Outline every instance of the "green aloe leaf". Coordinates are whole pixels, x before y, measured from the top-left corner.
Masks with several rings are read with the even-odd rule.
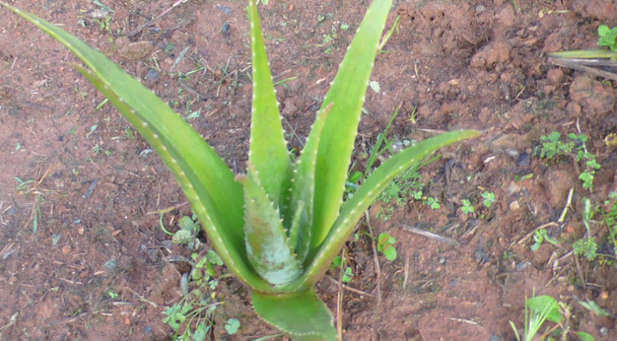
[[[353,231],[357,222],[362,216],[367,208],[375,201],[378,196],[397,175],[409,168],[417,167],[432,153],[450,144],[466,139],[478,136],[479,132],[471,130],[463,130],[446,133],[426,139],[413,146],[409,147],[387,160],[372,173],[367,178],[352,196],[342,207],[340,215],[329,235],[316,253],[309,266],[298,282],[304,282],[304,286],[313,284],[322,276],[349,236]]]
[[[599,49],[591,49],[589,50],[575,50],[554,52],[548,53],[548,57],[561,58],[589,59],[605,58],[609,58],[613,59],[617,58],[617,52],[609,50]]]
[[[196,131],[152,92],[121,69],[112,61],[74,36],[42,19],[0,1],[0,4],[29,21],[71,50],[74,54],[86,64],[89,70],[79,67],[78,70],[87,78],[107,97],[150,144],[173,173],[193,207],[216,250],[234,273],[242,280],[264,291],[271,290],[269,285],[263,280],[249,267],[244,247],[242,224],[243,219],[242,212],[243,201],[241,185],[234,180],[234,175],[226,164]]]
[[[387,17],[392,4],[392,0],[374,0],[370,6],[347,52],[321,108],[334,104],[328,116],[320,138],[315,178],[316,186],[312,244],[314,249],[325,239],[338,215],[342,201],[348,169],[367,88],[378,48]]]
[[[254,166],[260,175],[260,179],[268,194],[278,208],[285,200],[280,199],[287,195],[286,191],[289,187],[291,169],[277,101],[266,52],[264,39],[262,34],[261,23],[255,0],[250,0],[248,9],[249,15],[253,70],[253,98],[251,132],[249,156],[249,160]]]
[[[257,272],[265,279],[274,285],[280,285],[289,283],[300,275],[302,271],[301,264],[297,259],[293,249],[288,240],[287,232],[280,217],[279,211],[268,197],[266,191],[259,181],[258,174],[253,165],[249,163],[247,176],[237,176],[236,179],[244,186],[245,220],[244,228],[246,243],[246,250],[249,260]]]
[[[292,192],[290,201],[293,212],[293,218],[290,230],[290,243],[296,247],[297,253],[300,260],[304,261],[310,249],[312,233],[315,184],[315,171],[317,159],[317,155],[320,137],[328,114],[333,105],[331,104],[319,111],[303,150],[298,161],[293,178]]]
[[[336,340],[336,331],[332,323],[332,316],[326,305],[317,297],[312,289],[303,292],[280,296],[272,295],[264,295],[257,292],[253,292],[251,297],[254,308],[258,315],[267,322],[284,332],[288,334],[295,340]]]

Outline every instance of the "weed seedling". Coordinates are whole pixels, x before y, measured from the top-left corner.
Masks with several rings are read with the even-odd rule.
[[[540,158],[552,159],[557,156],[561,155],[565,155],[571,152],[574,147],[574,143],[570,141],[571,142],[565,142],[561,141],[561,134],[555,131],[546,136],[541,136],[541,141],[542,145],[540,149]]]
[[[434,197],[427,197],[422,201],[433,210],[438,210],[440,207],[439,199]]]
[[[341,270],[342,275],[340,280],[344,283],[348,283],[352,280],[354,275],[353,273],[353,269],[350,267],[345,265],[343,261],[341,256],[336,256],[333,260],[333,261],[330,267],[332,269],[344,269],[345,270]]]
[[[545,296],[535,296],[525,300],[525,314],[524,331],[522,337],[522,339],[514,322],[510,321],[510,324],[518,341],[533,341],[542,326],[547,320],[558,324],[562,322],[563,318],[559,302],[551,296],[543,295]]]
[[[165,318],[163,320],[174,332],[173,340],[205,340],[208,332],[211,328],[214,320],[214,316],[217,306],[221,303],[216,301],[216,290],[218,283],[214,266],[222,266],[223,262],[220,258],[213,250],[209,250],[202,258],[195,251],[191,256],[191,261],[192,269],[190,275],[184,274],[181,279],[181,285],[184,295],[180,301],[164,311]]]
[[[239,320],[234,318],[231,318],[226,322],[225,327],[224,327],[227,333],[227,334],[232,335],[236,334],[240,327],[240,322]]]
[[[462,213],[466,214],[470,214],[475,212],[475,208],[474,207],[468,199],[462,199],[461,202],[462,205],[461,208]]]
[[[196,237],[200,230],[200,226],[196,216],[192,217],[184,216],[179,219],[178,224],[179,230],[173,234],[172,241],[176,244],[180,244],[187,245],[188,249],[191,250],[195,248],[196,243],[200,243]]]
[[[608,47],[612,51],[617,52],[617,27],[610,28],[606,25],[600,25],[598,28],[598,34],[599,38],[597,44],[599,46],[604,46]]]
[[[539,147],[539,153],[540,157],[549,160],[553,160],[560,156],[569,156],[574,158],[579,163],[584,161],[584,169],[579,175],[583,188],[593,192],[593,183],[596,171],[602,166],[598,163],[594,154],[587,151],[586,144],[588,137],[583,134],[579,134],[571,133],[567,135],[568,141],[562,141],[560,132],[552,132],[550,135],[541,137],[541,147]]]
[[[488,208],[490,208],[496,200],[495,194],[493,192],[485,191],[481,194],[481,195],[483,199],[483,205]]]
[[[594,213],[591,206],[591,200],[588,198],[583,198],[583,222],[585,226],[586,230],[586,236],[576,241],[573,245],[573,249],[575,254],[580,255],[582,254],[587,260],[592,261],[597,257],[597,252],[598,246],[592,234],[590,226],[591,221]]]
[[[608,229],[608,238],[610,242],[613,246],[613,251],[616,256],[617,254],[617,196],[617,192],[610,192],[609,195],[609,199],[604,203],[607,208],[602,216],[603,223],[605,224]]]
[[[531,250],[535,252],[536,251],[540,248],[544,241],[546,241],[555,246],[560,246],[558,241],[557,241],[549,236],[547,230],[545,229],[540,229],[536,230],[533,237],[535,243],[531,246]]]
[[[396,260],[397,256],[397,251],[394,245],[397,241],[395,237],[392,236],[387,233],[380,233],[378,240],[377,247],[378,251],[383,253],[387,260],[392,262],[392,261]]]

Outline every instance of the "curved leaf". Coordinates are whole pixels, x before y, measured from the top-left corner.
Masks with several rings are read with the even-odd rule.
[[[313,289],[290,295],[265,295],[254,291],[251,296],[253,306],[258,315],[270,324],[288,334],[295,340],[303,340],[307,339],[314,340],[336,340],[336,331],[332,323],[332,316],[326,305],[317,297]]]
[[[472,130],[465,130],[446,133],[426,139],[413,146],[409,147],[387,160],[380,166],[364,181],[351,198],[344,203],[339,217],[331,231],[322,245],[317,251],[308,268],[298,282],[303,282],[304,287],[312,285],[322,276],[349,236],[353,231],[357,222],[368,208],[393,179],[402,172],[412,167],[417,167],[427,156],[443,147],[462,140],[478,136],[479,132]]]
[[[320,139],[315,180],[316,181],[313,237],[312,242],[313,248],[317,247],[326,237],[338,215],[342,200],[349,165],[366,92],[380,40],[391,5],[393,0],[374,0],[370,6],[340,66],[337,74],[323,103],[322,108],[334,103],[326,122]]]
[[[248,10],[249,14],[251,43],[252,48],[253,94],[252,115],[249,160],[254,166],[260,175],[260,180],[269,196],[278,208],[285,202],[281,198],[288,195],[287,191],[289,187],[291,171],[289,158],[281,122],[279,110],[266,52],[264,40],[261,28],[261,23],[255,0],[250,0]]]
[[[296,248],[299,259],[303,262],[306,258],[310,249],[312,232],[314,205],[315,179],[315,172],[319,142],[326,118],[332,106],[332,103],[318,112],[310,134],[307,140],[294,171],[292,189],[290,201],[290,208],[293,213],[293,218],[290,230],[290,243]]]
[[[234,179],[234,175],[224,162],[196,131],[152,92],[121,69],[104,55],[65,31],[35,16],[1,2],[4,6],[32,23],[68,48],[87,65],[91,71],[78,67],[79,71],[87,78],[107,97],[150,144],[173,173],[193,207],[216,250],[234,273],[242,280],[263,291],[271,291],[271,287],[250,268],[244,249],[242,206],[243,208],[242,187]]]

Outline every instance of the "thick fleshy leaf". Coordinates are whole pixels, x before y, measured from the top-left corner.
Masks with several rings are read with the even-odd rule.
[[[255,0],[250,0],[248,9],[249,15],[251,44],[252,48],[253,92],[252,115],[249,160],[254,166],[260,175],[260,180],[269,196],[278,208],[287,200],[281,198],[288,195],[291,171],[290,162],[282,128],[279,110],[266,52],[264,39],[262,34],[261,23]]]
[[[298,260],[290,243],[278,210],[268,196],[259,179],[258,174],[253,165],[249,163],[247,176],[237,176],[236,179],[244,186],[245,220],[244,229],[246,244],[246,252],[249,260],[259,275],[273,285],[284,285],[296,279],[302,272],[301,264]]]
[[[374,0],[370,6],[347,52],[322,106],[324,108],[333,102],[333,106],[326,120],[325,126],[321,135],[317,160],[314,218],[312,244],[313,248],[318,247],[328,234],[339,213],[342,202],[346,178],[366,92],[380,40],[392,2],[391,0]]]
[[[326,239],[314,256],[302,277],[296,283],[302,283],[302,286],[311,286],[320,278],[327,269],[333,259],[339,252],[342,246],[354,229],[357,222],[363,215],[366,209],[375,201],[378,196],[397,175],[410,168],[418,167],[427,156],[443,147],[462,140],[478,136],[479,132],[472,130],[464,130],[445,133],[422,141],[415,145],[408,148],[393,156],[382,164],[366,179],[349,200],[342,206],[340,215]]]
[[[270,286],[257,275],[250,267],[244,249],[244,241],[242,227],[242,212],[243,202],[241,185],[234,181],[234,175],[224,162],[196,131],[152,92],[121,69],[114,63],[102,54],[67,32],[35,16],[1,2],[4,6],[32,23],[68,48],[87,65],[90,70],[78,67],[79,71],[87,78],[107,97],[150,144],[173,173],[193,207],[216,250],[230,268],[240,279],[261,290],[269,290]]]
[[[313,289],[302,292],[288,295],[265,295],[257,292],[253,292],[251,297],[254,308],[258,315],[267,322],[284,332],[288,334],[295,340],[336,340],[336,331],[332,323],[332,316],[326,305],[317,297]]]
[[[311,242],[314,206],[315,176],[315,172],[319,142],[326,118],[333,104],[331,104],[318,112],[310,134],[306,142],[295,169],[293,177],[292,191],[290,201],[290,208],[292,211],[292,222],[290,230],[290,243],[295,247],[299,258],[303,263],[310,249]]]

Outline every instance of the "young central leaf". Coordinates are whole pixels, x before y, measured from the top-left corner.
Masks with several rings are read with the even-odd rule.
[[[272,78],[267,58],[264,39],[261,30],[261,25],[255,1],[250,1],[248,9],[251,26],[253,83],[253,99],[249,159],[258,172],[262,184],[267,193],[273,201],[275,206],[285,208],[287,191],[290,181],[291,169],[283,130]]]
[[[310,249],[312,234],[313,215],[315,176],[315,171],[319,141],[322,130],[328,113],[332,107],[332,103],[329,106],[319,111],[296,167],[294,177],[291,196],[291,209],[294,210],[292,223],[290,230],[290,244],[295,247],[299,260],[303,262],[306,258]]]
[[[289,242],[286,230],[283,225],[279,212],[261,184],[254,166],[249,163],[247,176],[238,176],[237,180],[244,186],[245,219],[244,226],[246,250],[248,258],[257,273],[268,282],[274,285],[284,285],[297,278],[302,272],[301,264],[297,259]]]

